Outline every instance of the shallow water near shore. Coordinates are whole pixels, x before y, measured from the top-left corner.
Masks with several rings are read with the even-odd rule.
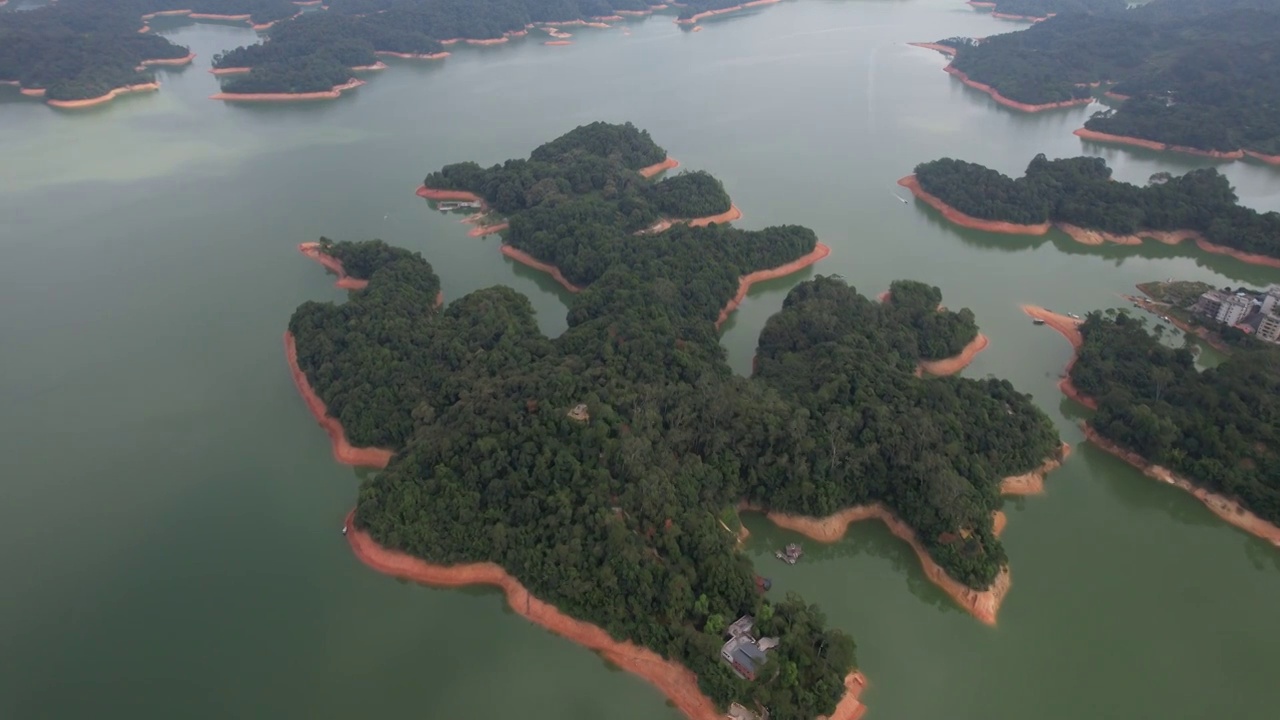
[[[162,90],[82,111],[57,111],[0,86],[0,249],[0,368],[1,564],[8,571],[0,599],[0,718],[398,716],[628,720],[679,717],[653,688],[510,613],[498,592],[432,590],[378,576],[355,560],[338,533],[362,472],[340,466],[290,381],[279,338],[298,303],[344,297],[319,266],[296,253],[299,241],[376,238],[421,251],[440,273],[446,302],[497,283],[529,295],[548,334],[563,331],[566,293],[549,278],[500,256],[497,237],[469,238],[461,215],[434,213],[413,192],[426,173],[450,161],[502,162],[589,120],[634,121],[690,170],[706,169],[723,180],[749,229],[788,222],[812,226],[833,253],[807,272],[757,285],[725,325],[724,343],[735,370],[747,373],[759,331],[799,278],[838,273],[871,297],[904,276],[940,285],[948,308],[971,307],[991,344],[963,374],[1003,376],[1034,396],[1076,448],[1041,496],[1006,501],[1013,586],[994,630],[972,619],[925,579],[911,550],[876,522],[857,524],[835,545],[806,544],[805,560],[791,568],[772,559],[772,549],[797,538],[750,514],[748,551],[779,594],[796,589],[857,639],[871,719],[1269,718],[1278,704],[1280,551],[1221,522],[1196,501],[1080,441],[1081,408],[1063,399],[1055,384],[1072,350],[1052,329],[1034,326],[1018,307],[1027,302],[1069,313],[1119,305],[1137,282],[1173,277],[1234,286],[1280,282],[1280,273],[1182,246],[1082,247],[1057,230],[1037,239],[957,229],[894,183],[921,161],[952,155],[1018,175],[1034,155],[1101,154],[1126,181],[1213,164],[1201,159],[1085,143],[1071,134],[1099,105],[1024,116],[943,74],[944,56],[904,44],[1023,28],[951,0],[792,0],[702,22],[696,35],[660,15],[607,30],[574,28],[573,46],[545,48],[539,36],[492,47],[457,47],[446,61],[399,60],[332,103],[248,106],[211,102],[219,82],[205,70],[214,53],[254,40],[248,28],[157,20],[154,27],[198,53],[192,67],[159,71]],[[1280,170],[1249,161],[1219,164],[1250,207],[1280,210]]]

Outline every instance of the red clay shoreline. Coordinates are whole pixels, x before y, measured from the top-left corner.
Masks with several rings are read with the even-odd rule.
[[[435,587],[454,588],[475,585],[489,585],[502,590],[511,609],[531,622],[573,642],[596,652],[610,662],[640,677],[658,689],[679,711],[692,720],[720,720],[724,714],[699,690],[696,676],[680,664],[663,658],[652,651],[629,642],[616,640],[598,626],[566,615],[557,608],[531,594],[518,580],[494,563],[470,563],[448,566],[435,564],[380,546],[366,532],[355,525],[355,509],[346,516],[347,540],[357,559],[377,572]],[[866,709],[857,699],[866,682],[860,672],[853,672],[846,679],[846,692],[829,720],[857,720]]]
[[[779,278],[785,277],[810,266],[825,258],[830,254],[831,249],[826,245],[818,241],[812,251],[792,261],[776,267],[753,272],[740,277],[738,289],[734,297],[730,299],[720,313],[716,323],[716,328],[720,329],[732,313],[738,309],[747,296],[748,292],[753,284]]]
[[[1280,155],[1269,155],[1250,150],[1240,149],[1229,151],[1205,150],[1186,146],[1172,145],[1167,143],[1129,136],[1117,135],[1091,130],[1087,128],[1079,128],[1072,133],[1084,140],[1098,143],[1123,145],[1164,152],[1170,152],[1230,161],[1240,160],[1246,157],[1254,159],[1268,165],[1280,166]],[[1130,98],[1107,91],[1106,95],[1115,99],[1124,100]]]
[[[814,518],[767,511],[766,518],[779,527],[802,534],[817,542],[832,543],[842,538],[851,523],[869,519],[881,520],[896,537],[908,543],[916,554],[926,577],[941,589],[966,611],[985,624],[992,626],[996,624],[999,609],[1011,586],[1011,575],[1007,566],[1002,570],[990,588],[980,591],[968,587],[953,579],[929,555],[919,540],[914,530],[880,503],[855,506],[822,518]],[[1070,446],[1063,443],[1058,453],[1028,473],[1004,479],[1001,484],[1001,494],[1018,495],[1036,494],[1043,491],[1043,477],[1061,465],[1070,452]],[[993,522],[1003,530],[1002,513],[997,512]],[[741,509],[756,509],[741,505]]]
[[[957,54],[957,50],[952,47],[935,43],[925,43],[911,42],[906,45],[937,51],[949,56],[954,56]]]
[[[936,209],[950,222],[968,228],[997,233],[1027,235],[1044,235],[1052,228],[1049,222],[1031,225],[979,219],[960,212],[923,189],[913,174],[899,180],[898,185],[909,189],[913,195]]]
[[[378,469],[385,469],[394,454],[393,450],[381,448],[362,448],[351,445],[348,441],[341,423],[328,415],[326,405],[313,390],[306,376],[297,363],[296,346],[292,332],[286,331],[283,338],[286,356],[294,383],[312,415],[330,437],[334,459],[341,464]]]
[[[285,102],[308,101],[337,99],[344,92],[358,87],[366,83],[362,80],[353,78],[343,84],[334,86],[331,90],[303,93],[229,93],[221,92],[211,96],[210,99],[223,101],[238,102]]]
[[[956,77],[966,85],[985,93],[992,97],[997,103],[1010,108],[1032,113],[1061,108],[1087,105],[1093,102],[1093,97],[1080,98],[1064,101],[1034,105],[1020,102],[1003,96],[992,86],[972,80],[963,72],[950,65],[944,67],[944,71]]]
[[[989,346],[989,338],[980,332],[957,355],[939,360],[923,360],[919,362],[918,372],[937,377],[948,376],[956,374],[972,363],[976,356]]]
[[[46,103],[50,106],[65,109],[76,109],[96,106],[109,102],[121,95],[133,93],[158,91],[160,87],[159,82],[149,82],[123,86],[110,90],[105,94],[97,97],[77,100],[64,100],[46,99]],[[40,97],[45,96],[42,90]]]
[[[1237,502],[1205,489],[1164,467],[1151,463],[1136,453],[1126,450],[1098,434],[1086,421],[1082,428],[1088,440],[1101,449],[1123,460],[1149,477],[1178,487],[1192,494],[1221,519],[1280,548],[1280,528],[1258,517],[1244,508]],[[1045,320],[1046,324],[1064,336],[1076,351],[1083,345],[1083,339],[1078,328],[1082,322],[1035,306],[1023,305],[1022,310],[1031,317]],[[1066,375],[1059,384],[1060,390],[1071,399],[1091,409],[1097,410],[1097,400],[1084,394],[1071,383],[1069,374],[1078,354],[1074,353],[1066,368]]]
[[[949,221],[962,227],[996,233],[1030,235],[1037,236],[1046,234],[1052,227],[1057,227],[1074,240],[1085,245],[1096,246],[1108,243],[1127,245],[1139,245],[1146,239],[1152,239],[1165,244],[1174,245],[1193,239],[1198,248],[1207,253],[1227,256],[1248,264],[1280,269],[1280,258],[1254,253],[1249,253],[1210,242],[1197,230],[1139,230],[1132,234],[1124,235],[1079,227],[1070,224],[1049,222],[1033,225],[1028,225],[979,219],[963,213],[922,189],[915,176],[911,175],[898,180],[898,184],[908,189],[917,197],[936,209]]]
[[[675,20],[676,24],[685,25],[692,25],[703,19],[715,16],[734,12],[753,7],[768,5],[780,2],[780,0],[753,0],[737,5],[716,10],[711,10],[698,13],[688,18]]]
[[[1222,520],[1254,536],[1267,541],[1280,548],[1280,528],[1260,518],[1236,502],[1216,493],[1209,491],[1185,478],[1162,466],[1151,463],[1136,453],[1126,450],[1100,435],[1088,422],[1081,424],[1086,438],[1098,448],[1124,461],[1150,478],[1175,486],[1191,494]]]
[[[334,273],[338,276],[335,287],[348,290],[362,290],[366,288],[369,280],[354,278],[346,274],[342,262],[323,251],[319,242],[304,242],[297,246],[298,251],[309,258],[319,263]]]
[[[637,171],[642,177],[651,178],[667,170],[676,168],[680,165],[679,161],[672,157],[668,156],[663,161],[642,168]]]

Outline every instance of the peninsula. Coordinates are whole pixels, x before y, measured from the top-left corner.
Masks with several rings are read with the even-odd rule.
[[[635,126],[593,123],[536,148],[528,157],[489,167],[460,162],[426,176],[424,196],[477,197],[510,223],[503,240],[582,288],[569,299],[569,329],[553,340],[540,333],[529,300],[502,286],[473,292],[436,311],[437,278],[425,259],[400,250],[338,251],[344,272],[369,282],[342,304],[304,302],[288,323],[300,371],[352,445],[394,450],[385,470],[364,481],[348,535],[363,560],[382,571],[445,585],[481,582],[502,586],[517,612],[603,654],[659,686],[688,717],[704,718],[733,702],[769,708],[773,719],[797,720],[858,710],[853,641],[798,597],[774,598],[761,592],[753,568],[718,518],[743,503],[783,514],[822,517],[846,508],[879,503],[899,518],[948,577],[979,593],[998,585],[1008,563],[993,524],[1003,478],[1033,472],[1062,452],[1051,422],[1005,380],[915,377],[918,362],[955,355],[977,336],[971,312],[939,312],[940,290],[908,281],[894,283],[892,304],[866,299],[841,280],[820,276],[797,285],[761,334],[756,372],[748,379],[729,372],[715,323],[751,274],[803,261],[820,247],[812,231],[795,225],[744,231],[722,223],[636,235],[664,212],[692,215],[727,206],[722,186],[709,175],[688,172],[656,181],[638,171],[666,160],[668,154]]]
[[[1276,437],[1277,393],[1280,387],[1280,349],[1260,349],[1236,352],[1216,368],[1198,371],[1188,350],[1167,347],[1145,329],[1144,322],[1123,312],[1091,313],[1083,320],[1068,324],[1038,308],[1025,308],[1030,315],[1043,318],[1070,341],[1077,351],[1069,366],[1063,390],[1097,410],[1083,428],[1089,441],[1151,477],[1189,492],[1223,520],[1280,548],[1280,485],[1271,448]]]
[[[1227,160],[1248,158],[1280,166],[1280,127],[1274,121],[1273,99],[1280,95],[1280,58],[1271,49],[1280,33],[1280,5],[1254,0],[1158,0],[1129,7],[1121,0],[1004,0],[996,4],[996,12],[1042,20],[1022,30],[981,39],[950,38],[933,43],[955,51],[948,71],[1007,105],[1025,110],[1089,103],[1097,87],[1118,107],[1095,114],[1078,134],[1093,141],[1196,154]]]
[[[900,183],[956,225],[992,232],[1043,235],[1054,225],[1081,244],[1098,245],[1106,242],[1133,245],[1151,239],[1171,245],[1192,240],[1202,251],[1229,256],[1246,263],[1280,268],[1280,212],[1261,213],[1241,205],[1227,178],[1213,168],[1195,170],[1180,176],[1158,173],[1144,186],[1114,181],[1104,159],[1091,157],[1049,160],[1042,154],[1033,159],[1022,177],[1014,179],[981,165],[948,158],[922,163]]]

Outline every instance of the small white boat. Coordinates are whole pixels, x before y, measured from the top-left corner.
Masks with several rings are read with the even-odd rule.
[[[342,528],[342,533],[345,537],[348,533],[348,527],[349,526],[345,525]]]

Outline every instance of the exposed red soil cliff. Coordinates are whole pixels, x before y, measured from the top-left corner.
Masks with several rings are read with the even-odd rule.
[[[696,676],[678,663],[663,658],[652,651],[629,642],[618,641],[598,626],[566,615],[557,608],[533,595],[517,580],[495,563],[470,563],[447,566],[435,564],[380,546],[364,531],[355,527],[353,509],[346,518],[347,539],[353,552],[360,561],[380,573],[436,587],[454,588],[475,585],[489,585],[503,590],[510,608],[523,617],[562,637],[601,654],[606,660],[640,677],[660,690],[676,708],[691,720],[719,720],[724,716],[699,689]],[[852,673],[846,680],[846,693],[830,720],[853,720],[861,715],[864,709],[857,699],[866,682],[860,673]]]
[[[77,100],[56,100],[50,99],[46,101],[50,106],[67,109],[85,108],[99,105],[109,102],[119,96],[124,94],[156,91],[160,89],[160,85],[155,82],[149,82],[116,88],[99,97]],[[43,96],[43,90],[40,95]]]
[[[726,305],[721,311],[716,322],[718,330],[728,318],[741,304],[746,297],[751,286],[756,283],[788,276],[825,258],[830,254],[830,248],[819,241],[812,251],[788,263],[772,268],[753,272],[740,277],[737,293]]]
[[[566,40],[547,40],[549,41],[544,41],[543,45],[552,46],[563,46],[572,45],[574,41]]]
[[[940,212],[948,221],[968,228],[998,233],[1028,235],[1043,235],[1049,232],[1051,224],[1047,222],[1038,224],[1021,224],[979,219],[963,213],[948,205],[940,199],[923,190],[913,174],[899,180],[898,184],[910,190],[914,195]]]
[[[767,5],[779,2],[781,0],[752,0],[735,6],[715,10],[711,10],[698,13],[688,18],[675,20],[676,24],[692,25],[703,19],[714,16],[739,11],[747,8]]]
[[[347,441],[344,430],[338,420],[328,415],[326,405],[313,390],[306,376],[297,363],[296,346],[291,332],[285,331],[284,336],[284,344],[287,359],[295,385],[316,420],[327,433],[331,441],[334,458],[340,463],[348,465],[381,469],[385,468],[394,454],[392,450],[377,448],[362,448],[353,446]]]
[[[1280,548],[1280,528],[1258,517],[1233,500],[1203,488],[1166,468],[1149,462],[1136,453],[1124,449],[1099,434],[1086,422],[1081,425],[1088,440],[1101,449],[1119,458],[1152,478],[1180,488],[1198,499],[1216,515],[1227,522]]]
[[[986,93],[1001,105],[1025,112],[1038,112],[1055,109],[1085,105],[1092,103],[1092,98],[1080,98],[1058,102],[1032,105],[1013,100],[1002,95],[992,86],[972,80],[963,72],[949,65],[943,70],[959,79],[966,85]]]
[[[741,218],[742,214],[739,208],[735,205],[731,204],[730,210],[714,215],[690,219],[683,221],[692,227],[704,227],[712,224],[727,223]]]
[[[649,166],[644,167],[637,171],[642,177],[650,178],[667,170],[679,167],[679,161],[669,156],[662,161]]]
[[[308,101],[337,99],[345,91],[350,90],[365,84],[365,81],[353,78],[346,83],[335,86],[329,91],[301,93],[218,93],[209,97],[215,100],[243,102],[285,102]]]
[[[925,374],[936,376],[948,376],[959,372],[969,365],[977,355],[985,349],[989,343],[988,339],[983,333],[978,333],[973,340],[969,343],[955,356],[938,360],[920,361],[919,370]]]
[[[228,67],[226,68],[212,68],[208,71],[215,76],[220,76],[249,73],[253,69],[250,67]]]

